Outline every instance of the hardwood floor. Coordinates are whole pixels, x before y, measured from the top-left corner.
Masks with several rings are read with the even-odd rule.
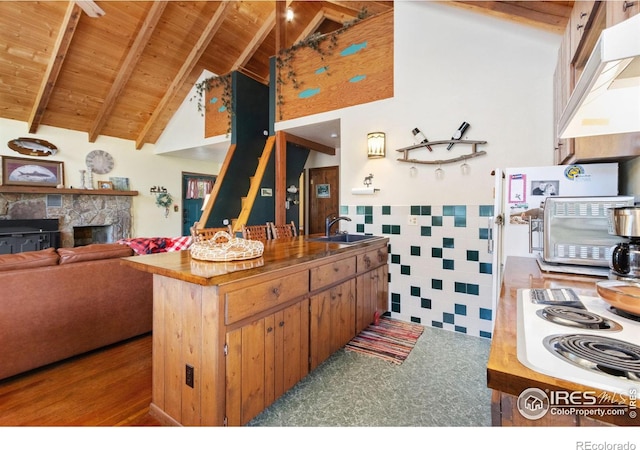
[[[0,426],[159,426],[159,422],[149,415],[149,405],[151,401],[151,334],[137,338],[20,375],[0,381]]]

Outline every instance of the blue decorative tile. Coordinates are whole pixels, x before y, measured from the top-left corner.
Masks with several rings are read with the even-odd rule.
[[[479,315],[480,319],[487,320],[492,320],[492,310],[484,308],[480,308],[479,313]]]
[[[475,284],[468,283],[467,286],[467,294],[474,295],[479,295],[479,285]]]
[[[447,259],[443,259],[442,266],[443,269],[446,270],[454,270],[454,260]]]
[[[382,215],[390,215],[391,213],[391,206],[382,206]]]
[[[467,261],[479,261],[479,251],[473,250],[467,250]]]
[[[479,216],[482,217],[490,217],[494,215],[493,213],[494,211],[494,206],[492,205],[480,205],[479,208]]]
[[[479,231],[479,239],[484,240],[488,240],[489,236],[489,229],[485,228],[480,228]]]
[[[411,255],[416,256],[420,256],[421,254],[421,250],[420,246],[413,246],[413,244],[410,248],[410,251]]]
[[[454,239],[452,238],[443,238],[443,247],[446,248],[454,248]]]
[[[466,227],[466,217],[462,217],[456,216],[454,218],[454,226],[457,227]]]
[[[415,317],[412,316],[411,315],[410,320],[412,323],[416,323],[421,324],[421,319],[419,317]]]
[[[458,205],[454,206],[454,213],[455,217],[465,217],[466,219],[466,206],[462,205]]]
[[[480,273],[488,274],[492,274],[492,263],[479,263],[479,269]]]
[[[490,339],[492,338],[492,333],[490,332],[484,331],[480,331],[479,336],[482,337]]]
[[[432,257],[435,258],[442,258],[442,248],[438,248],[434,247],[432,249]]]
[[[432,216],[432,226],[442,226],[443,222],[443,220],[442,216]]]
[[[436,279],[432,279],[431,284],[432,285],[432,289],[438,290],[442,290],[443,288],[443,284],[442,280]]]
[[[431,227],[427,226],[422,226],[421,229],[421,236],[431,236]]]
[[[410,291],[411,289],[411,296],[415,296],[420,297],[421,290],[420,287],[416,286],[411,286]]]
[[[425,215],[430,216],[431,214],[431,206],[427,205],[420,207],[420,215]]]
[[[459,326],[455,326],[454,328],[456,332],[458,332],[466,334],[467,332],[467,328],[465,327]]]
[[[466,305],[460,304],[455,304],[454,307],[455,314],[465,316],[467,315],[467,309]]]
[[[442,322],[434,321],[432,321],[431,324],[432,327],[439,328],[443,328],[443,326]]]
[[[466,283],[459,282],[455,282],[454,285],[454,291],[458,293],[466,293]]]
[[[443,208],[443,216],[454,216],[455,214],[455,207],[451,205],[444,205]]]
[[[454,324],[454,314],[448,313],[443,313],[443,322],[445,323]]]
[[[430,309],[432,308],[432,303],[431,299],[423,298],[421,298],[421,308]]]
[[[410,275],[411,273],[410,266],[406,265],[401,265],[401,274],[406,275]]]
[[[411,207],[410,205],[410,214],[413,215],[420,215],[420,206],[416,206],[412,205]]]

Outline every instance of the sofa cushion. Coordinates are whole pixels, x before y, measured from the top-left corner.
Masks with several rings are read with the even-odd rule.
[[[7,271],[11,270],[33,268],[47,266],[57,265],[59,257],[54,248],[49,248],[42,250],[25,252],[13,254],[0,255],[0,271]]]
[[[66,264],[94,260],[133,256],[133,251],[128,246],[115,243],[111,243],[109,244],[91,244],[83,246],[68,248],[59,248],[57,251],[60,257],[60,264]]]

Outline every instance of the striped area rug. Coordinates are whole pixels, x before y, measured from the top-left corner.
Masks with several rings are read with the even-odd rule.
[[[403,363],[407,358],[424,329],[422,325],[415,324],[397,320],[386,317],[380,317],[378,325],[372,324],[351,340],[345,347],[346,350],[377,357],[398,365]]]

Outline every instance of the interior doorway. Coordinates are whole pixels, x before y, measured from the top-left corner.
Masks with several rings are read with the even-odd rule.
[[[209,194],[216,180],[217,176],[213,175],[183,172],[182,177],[182,193],[183,215],[182,235],[187,237],[190,233],[190,229],[195,222],[199,220],[202,214],[202,208],[206,194]]]
[[[308,195],[309,201],[309,217],[308,226],[309,234],[325,233],[325,218],[330,214],[334,214],[339,215],[339,166],[328,166],[330,167],[310,168],[309,173]]]

